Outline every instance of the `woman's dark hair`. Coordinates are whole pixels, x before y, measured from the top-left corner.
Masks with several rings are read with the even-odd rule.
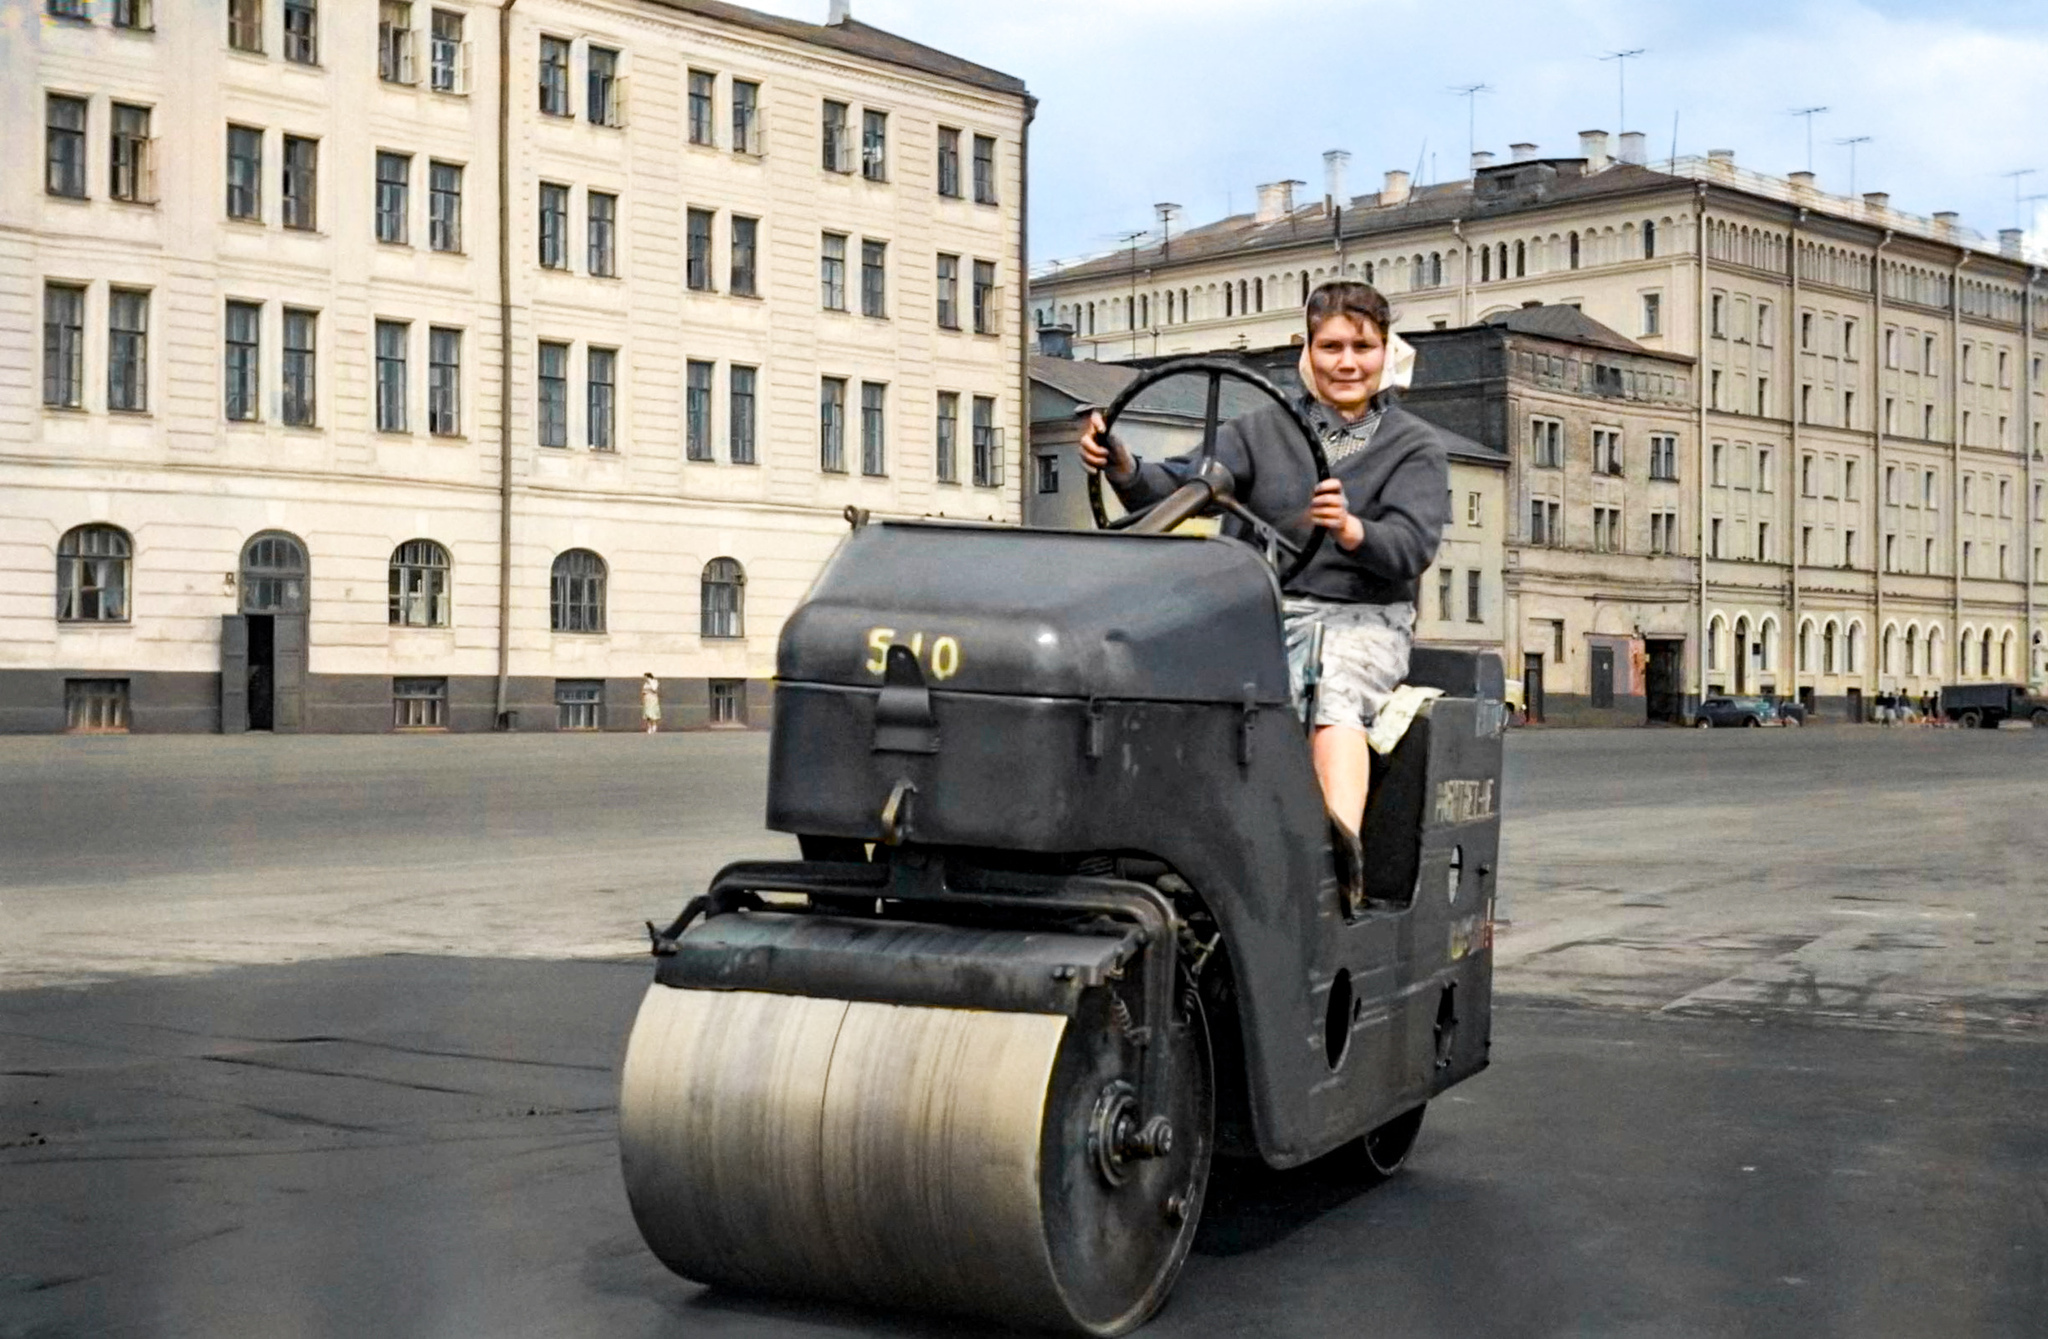
[[[1391,310],[1387,300],[1373,285],[1353,280],[1331,280],[1320,285],[1310,294],[1306,307],[1307,332],[1311,340],[1321,324],[1332,316],[1342,315],[1371,323],[1384,340],[1391,326]]]

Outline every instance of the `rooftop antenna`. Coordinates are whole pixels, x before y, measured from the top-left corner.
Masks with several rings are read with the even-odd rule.
[[[2024,228],[2021,191],[2021,183],[2024,178],[2035,173],[2036,169],[2028,168],[2009,171],[1999,175],[2013,180],[2015,205],[2014,226]]]
[[[1625,68],[1629,60],[1647,53],[1648,48],[1637,48],[1607,53],[1599,58],[1602,62],[1613,61],[1617,64],[1618,84],[1618,117],[1616,134],[1626,133],[1627,123],[1625,112]]]
[[[1809,173],[1813,171],[1813,118],[1830,110],[1827,106],[1812,106],[1793,110],[1788,114],[1806,119],[1807,157],[1806,169]]]
[[[1466,99],[1468,103],[1468,162],[1471,155],[1476,153],[1476,99],[1478,95],[1492,92],[1490,86],[1484,83],[1475,83],[1467,85],[1451,87],[1451,92]]]
[[[1413,187],[1418,188],[1423,184],[1423,170],[1428,154],[1428,142],[1425,137],[1418,153],[1418,159],[1414,174],[1411,180]],[[1416,196],[1416,190],[1412,188],[1406,200],[1412,203]]]
[[[1857,147],[1862,144],[1872,142],[1872,137],[1867,135],[1834,139],[1833,143],[1838,146],[1847,147],[1849,151],[1849,197],[1856,198],[1856,167]]]
[[[1680,112],[1674,109],[1673,125],[1669,171],[1675,174],[1678,151]]]
[[[1153,206],[1159,221],[1162,235],[1161,250],[1161,260],[1167,259],[1170,253],[1170,232],[1171,222],[1182,212],[1182,207],[1179,203],[1161,202]]]

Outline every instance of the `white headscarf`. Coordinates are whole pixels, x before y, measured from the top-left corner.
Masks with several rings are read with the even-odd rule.
[[[1410,385],[1414,374],[1415,354],[1414,347],[1397,333],[1388,331],[1386,342],[1386,354],[1377,384],[1373,388],[1371,399],[1376,399],[1388,390],[1406,390]],[[1318,391],[1310,357],[1309,343],[1304,342],[1298,365],[1300,379],[1311,397],[1333,409]]]

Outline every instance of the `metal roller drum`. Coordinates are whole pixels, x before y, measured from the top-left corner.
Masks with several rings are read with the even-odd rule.
[[[648,990],[628,1044],[620,1094],[621,1161],[631,1207],[649,1246],[676,1273],[707,1284],[970,1315],[1093,1334],[1120,1334],[1145,1320],[1163,1300],[1191,1240],[1210,1154],[1208,1055],[1198,1016],[1172,1030],[1188,1077],[1171,1105],[1178,1146],[1161,1156],[1107,1163],[1098,1136],[1104,1095],[1124,1091],[1129,1060],[1106,1006],[1067,1016],[863,1002],[739,990],[680,989],[656,984]]]

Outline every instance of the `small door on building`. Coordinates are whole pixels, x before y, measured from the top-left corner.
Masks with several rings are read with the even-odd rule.
[[[240,577],[241,621],[246,627],[243,668],[245,729],[296,732],[303,728],[307,648],[308,567],[304,545],[293,536],[269,531],[250,540],[243,552]],[[226,695],[229,674],[227,637],[223,638],[223,691]]]
[[[1847,689],[1847,716],[1849,721],[1853,723],[1862,723],[1865,719],[1864,706],[1861,688],[1852,686]]]
[[[306,667],[306,619],[304,614],[280,614],[273,617],[273,706],[272,729],[279,732],[298,733],[304,728],[304,687]]]
[[[249,630],[246,699],[248,706],[248,730],[269,731],[275,729],[275,617],[271,615],[246,615],[245,619]]]
[[[1646,712],[1648,719],[1676,723],[1683,723],[1683,665],[1684,641],[1676,639],[1650,639],[1645,642],[1646,657],[1645,678]]]
[[[247,617],[237,614],[223,616],[221,638],[220,727],[223,734],[244,733],[250,728],[249,709],[249,631]]]
[[[1611,709],[1614,705],[1614,652],[1612,646],[1595,644],[1590,649],[1590,705],[1597,709]]]
[[[1539,723],[1545,719],[1544,701],[1543,655],[1536,653],[1525,653],[1523,679],[1525,715],[1528,722]]]

